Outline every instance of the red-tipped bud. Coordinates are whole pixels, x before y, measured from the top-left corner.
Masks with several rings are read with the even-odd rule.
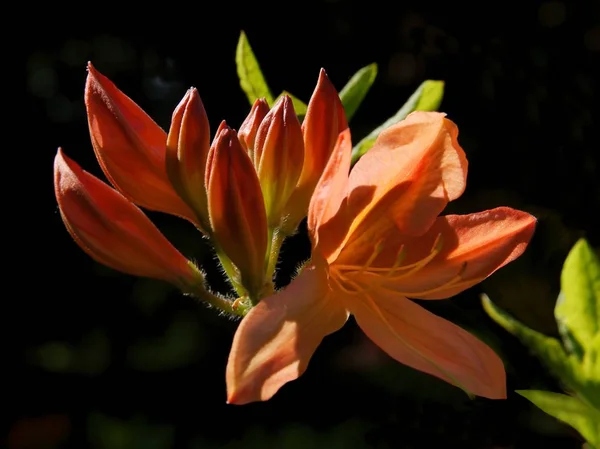
[[[258,130],[263,120],[269,111],[269,106],[265,98],[258,98],[254,103],[249,114],[239,128],[238,137],[242,146],[248,153],[254,162],[254,156],[253,154],[255,145],[255,141]]]
[[[69,232],[82,249],[95,260],[114,269],[133,275],[161,279],[174,284],[183,289],[198,283],[202,277],[198,269],[173,247],[170,243],[150,221],[141,210],[122,195],[97,178],[81,169],[76,163],[65,156],[59,148],[54,165],[54,180],[55,192],[62,218]]]
[[[289,213],[288,226],[292,229],[285,229],[290,233],[306,215],[311,196],[325,168],[340,133],[348,127],[344,109],[337,91],[327,76],[325,70],[321,69],[317,85],[310,99],[302,127],[305,151],[302,172],[296,190],[288,202],[285,210]]]
[[[207,229],[209,224],[207,205],[207,197],[205,183],[205,171],[210,144],[210,127],[205,110],[197,90],[193,87],[186,94],[173,113],[171,125],[167,140],[166,163],[167,173],[172,184],[177,192],[197,215],[199,223],[203,229]]]
[[[223,252],[235,265],[240,272],[242,285],[246,288],[251,296],[256,298],[263,287],[267,246],[267,226],[264,202],[257,174],[248,155],[242,147],[234,130],[222,125],[211,147],[207,171],[208,205],[212,235],[218,250]]]
[[[257,169],[265,204],[268,222],[270,226],[275,227],[280,224],[284,208],[294,190],[301,173],[304,159],[304,146],[301,126],[295,113],[291,98],[285,94],[274,106],[261,123],[256,136],[254,152],[254,163]]]
[[[193,222],[197,221],[194,213],[175,191],[168,178],[165,165],[166,141],[166,133],[134,102],[116,87],[111,81],[96,70],[90,63],[88,67],[88,74],[85,91],[85,101],[92,144],[98,160],[105,174],[115,188],[131,201],[145,208],[181,216]]]

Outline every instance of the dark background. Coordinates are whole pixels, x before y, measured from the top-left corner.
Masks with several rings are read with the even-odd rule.
[[[25,66],[26,148],[20,147],[27,169],[27,212],[19,218],[36,229],[27,233],[26,255],[33,262],[20,270],[22,293],[9,295],[9,353],[17,356],[6,364],[12,379],[4,382],[7,416],[2,426],[8,448],[188,449],[211,448],[482,448],[581,447],[578,434],[533,407],[511,390],[531,388],[561,391],[559,386],[519,342],[489,320],[482,310],[477,296],[483,291],[526,324],[553,336],[556,332],[552,311],[559,286],[560,267],[575,239],[584,235],[597,247],[600,243],[600,188],[597,108],[600,47],[600,1],[461,2],[328,0],[266,4],[218,2],[130,6],[102,4],[35,6],[35,23],[23,13]],[[460,140],[471,162],[467,192],[450,207],[451,212],[466,213],[506,205],[529,211],[540,219],[528,253],[481,284],[449,301],[429,302],[424,306],[476,333],[504,357],[508,373],[508,401],[470,400],[459,390],[391,361],[361,334],[352,319],[341,331],[325,339],[304,376],[283,388],[270,402],[239,407],[225,404],[224,368],[236,322],[227,321],[161,282],[129,277],[96,264],[75,245],[60,220],[52,187],[52,163],[58,146],[90,172],[102,177],[89,141],[83,98],[88,59],[168,130],[171,112],[190,85],[198,87],[214,130],[222,118],[237,128],[250,108],[237,80],[234,58],[237,38],[244,28],[275,96],[284,88],[307,102],[322,66],[339,90],[358,68],[377,61],[380,76],[350,125],[357,140],[394,113],[424,79],[445,79],[447,91],[441,108],[460,128]],[[222,288],[209,250],[190,224],[168,216],[148,214],[181,251],[202,263],[217,288]],[[280,283],[284,284],[297,263],[308,256],[307,236],[301,234],[284,246]]]

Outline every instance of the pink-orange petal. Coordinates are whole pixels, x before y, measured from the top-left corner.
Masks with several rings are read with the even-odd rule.
[[[393,236],[385,240],[386,248],[374,265],[383,267],[392,265],[399,245],[403,245],[404,265],[413,264],[428,257],[437,239],[442,250],[427,265],[410,275],[406,274],[409,270],[399,270],[394,273],[373,276],[372,282],[377,282],[412,298],[425,299],[444,299],[455,295],[480,282],[500,268],[519,257],[525,250],[535,230],[536,218],[525,212],[506,207],[500,207],[491,210],[465,215],[451,215],[439,217],[429,231],[423,236],[401,242]]]
[[[457,139],[459,129],[440,112],[414,112],[404,120],[382,132],[371,150],[364,155],[354,167],[350,175],[348,203],[352,213],[356,217],[346,246],[359,245],[366,239],[379,239],[381,234],[389,231],[392,227],[405,234],[418,235],[425,233],[449,202],[462,194],[466,185],[467,163],[466,157]]]
[[[350,130],[346,129],[338,136],[338,140],[326,167],[318,183],[312,196],[309,208],[307,225],[313,244],[313,251],[317,251],[324,259],[335,258],[340,244],[344,238],[344,233],[349,223],[348,211],[346,207],[342,207],[348,188],[348,177],[351,161],[351,152],[352,148]]]
[[[492,349],[464,330],[450,322],[432,314],[420,306],[396,293],[382,290],[371,290],[364,294],[346,295],[345,299],[358,324],[368,337],[391,357],[406,365],[437,377],[459,387],[468,393],[493,399],[506,399],[506,386],[505,371],[501,360]]]
[[[305,371],[312,355],[324,337],[342,327],[349,316],[343,307],[329,299],[325,272],[314,267],[307,267],[286,288],[272,296],[265,298],[244,317],[235,334],[226,372],[228,403],[235,404],[243,404],[270,399],[284,384],[297,378]]]

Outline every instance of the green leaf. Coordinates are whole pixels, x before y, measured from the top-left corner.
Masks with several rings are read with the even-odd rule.
[[[520,340],[555,373],[554,374],[572,388],[577,384],[575,381],[576,376],[575,371],[576,364],[573,363],[574,359],[570,358],[565,352],[561,344],[557,339],[546,336],[524,325],[497,307],[490,299],[487,295],[483,294],[481,297],[483,307],[487,314],[497,323]]]
[[[399,110],[396,114],[387,120],[359,142],[352,150],[352,162],[353,164],[372,147],[376,139],[383,130],[399,122],[407,117],[412,112],[417,110],[426,111],[433,111],[438,109],[443,98],[444,88],[444,82],[435,80],[427,80],[422,83]]]
[[[585,239],[580,239],[573,247],[566,258],[561,275],[561,294],[555,308],[555,316],[560,329],[567,335],[566,340],[571,342],[575,348],[577,354],[581,358],[581,350],[585,351],[600,332],[600,259]]]
[[[347,120],[350,121],[351,119],[369,91],[377,75],[378,68],[376,63],[372,63],[356,72],[340,92],[339,95],[345,110]]]
[[[600,449],[600,412],[575,397],[557,393],[533,390],[521,390],[516,392],[526,398],[546,413],[575,428],[592,447]]]
[[[251,106],[257,98],[266,98],[269,104],[273,105],[273,97],[271,93],[247,38],[245,33],[242,30],[238,43],[236,51],[236,61],[237,71],[241,87],[246,94]]]
[[[577,357],[566,353],[559,340],[549,337],[529,328],[495,306],[488,296],[484,294],[481,297],[483,307],[489,316],[502,327],[522,341],[548,368],[569,390],[577,392],[578,396],[594,407],[600,410],[600,338],[596,339],[594,344],[590,346],[590,350],[586,353],[582,365]]]
[[[307,110],[307,105],[301,100],[287,91],[283,91],[275,100],[273,104],[269,104],[271,108],[283,95],[287,95],[291,98],[294,109],[296,114],[299,118],[305,115]]]

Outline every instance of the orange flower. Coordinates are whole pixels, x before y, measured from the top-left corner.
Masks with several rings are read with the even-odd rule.
[[[286,222],[284,232],[292,235],[300,222],[306,215],[311,196],[326,166],[339,134],[348,127],[343,106],[336,90],[327,76],[325,70],[321,69],[317,85],[310,99],[305,117],[302,124],[302,128],[304,147],[304,155],[301,173],[294,191],[288,201],[285,210]]]
[[[257,299],[264,284],[267,247],[267,225],[265,207],[258,176],[247,153],[242,147],[235,131],[222,122],[210,150],[206,171],[206,183],[208,195],[208,208],[212,233],[218,254],[223,252],[235,265],[239,271],[241,279],[237,280],[245,287],[253,300]]]
[[[206,163],[210,146],[210,127],[204,107],[197,90],[193,87],[186,94],[173,113],[171,125],[166,144],[166,168],[168,176],[175,190],[194,212],[203,230],[207,231],[209,227],[206,187],[204,183]]]
[[[239,128],[238,137],[242,146],[248,153],[252,161],[254,161],[254,151],[256,135],[261,124],[265,117],[269,112],[269,106],[265,98],[259,98],[254,103],[249,114]]]
[[[62,218],[72,237],[86,253],[98,262],[120,271],[137,276],[148,277],[164,280],[173,284],[186,291],[203,282],[202,275],[195,266],[176,250],[143,213],[140,209],[118,192],[82,169],[59,149],[54,162],[54,178],[55,192]]]
[[[308,228],[312,243],[312,259],[287,288],[263,300],[246,315],[236,332],[227,367],[228,402],[238,404],[270,399],[282,385],[301,376],[322,338],[343,326],[350,312],[367,336],[397,361],[440,378],[476,395],[497,399],[506,397],[505,372],[501,360],[488,346],[457,326],[430,313],[409,299],[445,299],[471,287],[523,253],[534,231],[536,219],[527,213],[504,207],[473,214],[438,216],[450,201],[460,197],[466,185],[467,159],[457,140],[458,128],[441,113],[417,112],[382,133],[374,146],[355,166],[350,175],[351,145],[349,130],[342,133],[311,199],[308,217]]]
[[[284,208],[296,186],[302,170],[304,158],[304,145],[301,127],[294,110],[291,98],[285,94],[265,116],[257,132],[253,150],[254,162],[257,171],[265,202],[268,223],[272,228],[280,225]]]
[[[85,101],[91,138],[95,153],[103,172],[115,188],[131,201],[142,207],[183,217],[200,226],[197,216],[174,189],[167,175],[166,164],[166,146],[167,134],[133,101],[122,92],[106,77],[99,73],[89,62],[87,81],[85,91]]]

